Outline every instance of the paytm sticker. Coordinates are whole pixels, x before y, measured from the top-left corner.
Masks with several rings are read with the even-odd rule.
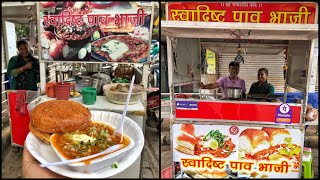
[[[276,110],[276,116],[275,121],[276,123],[291,124],[292,122],[292,110],[288,104],[281,104]]]
[[[194,102],[190,101],[188,103],[188,109],[193,110],[198,110],[198,102]]]
[[[176,109],[180,109],[193,110],[198,110],[198,102],[188,101],[176,101]]]

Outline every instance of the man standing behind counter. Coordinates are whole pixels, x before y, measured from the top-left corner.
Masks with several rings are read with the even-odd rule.
[[[245,97],[246,88],[245,85],[245,81],[242,79],[238,77],[239,71],[239,67],[240,69],[239,63],[233,61],[229,63],[229,76],[219,78],[215,83],[209,84],[204,85],[201,81],[200,86],[200,88],[205,89],[213,89],[217,88],[222,87],[223,91],[223,98],[227,98],[228,97],[227,92],[227,88],[230,87],[237,87],[242,89],[242,97]]]

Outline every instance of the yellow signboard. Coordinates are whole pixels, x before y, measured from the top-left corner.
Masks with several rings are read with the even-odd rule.
[[[208,49],[206,49],[206,56],[207,66],[208,64],[207,69],[207,74],[216,74],[216,56],[214,52]]]

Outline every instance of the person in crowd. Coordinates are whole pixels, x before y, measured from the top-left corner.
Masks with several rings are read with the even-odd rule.
[[[242,79],[238,77],[240,67],[239,63],[233,61],[229,63],[229,76],[219,78],[215,83],[209,84],[204,85],[201,81],[200,86],[200,88],[207,89],[213,89],[217,88],[222,87],[223,91],[223,98],[227,98],[228,97],[227,92],[227,88],[230,87],[237,87],[242,89],[242,97],[245,97],[246,90],[245,81]]]
[[[39,60],[34,57],[31,55],[29,46],[28,42],[24,40],[21,40],[17,42],[18,55],[11,58],[8,65],[7,70],[8,75],[11,77],[10,85],[10,89],[15,90],[31,90],[35,91],[39,88],[37,88],[37,84],[40,80],[40,75]]]
[[[252,84],[249,91],[249,94],[263,94],[274,95],[274,86],[270,83],[268,81],[268,69],[264,68],[260,68],[258,71],[258,76],[257,74],[258,81]]]

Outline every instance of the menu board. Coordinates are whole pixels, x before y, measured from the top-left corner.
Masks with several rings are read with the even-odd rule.
[[[299,2],[300,3],[292,2],[201,2],[168,2],[168,20],[173,21],[192,21],[215,22],[229,22],[252,23],[264,23],[287,24],[312,24],[316,23],[316,15],[317,3]]]
[[[84,2],[63,1],[59,2],[39,2],[40,24],[40,33],[39,40],[41,48],[41,60],[52,61],[56,61],[115,62],[144,63],[148,61],[150,36],[151,18],[151,8],[146,8],[139,6],[137,2],[96,1],[92,2]]]
[[[194,119],[206,121],[230,121],[251,123],[262,124],[268,123],[279,124],[301,124],[301,113],[302,108],[301,104],[288,103],[288,104],[283,103],[269,102],[266,103],[262,102],[240,101],[207,101],[191,99],[176,99],[175,107],[176,117],[177,120],[184,119]]]
[[[173,124],[172,130],[174,173],[174,178],[299,178],[300,160],[303,132],[299,129],[287,128],[262,127],[230,125],[219,125]]]

